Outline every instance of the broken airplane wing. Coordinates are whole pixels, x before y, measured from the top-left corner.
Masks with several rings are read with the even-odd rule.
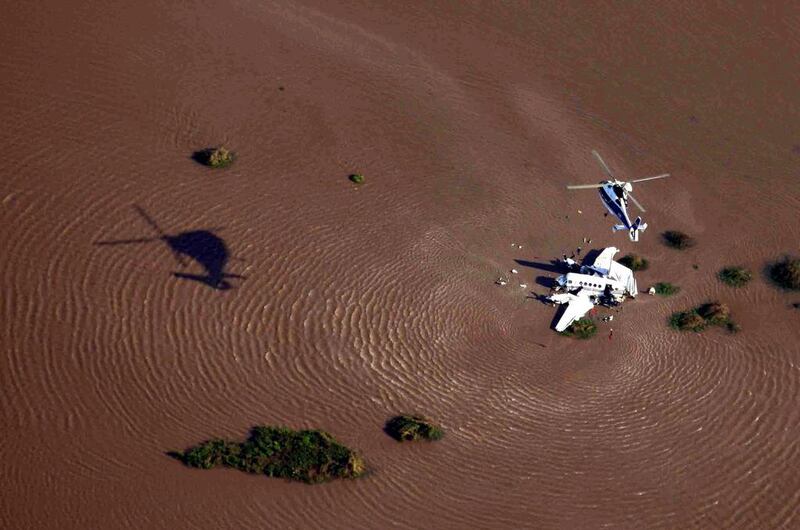
[[[554,294],[548,298],[556,304],[568,304],[564,312],[555,327],[556,331],[561,332],[565,330],[576,320],[580,318],[594,307],[594,303],[586,296],[577,295],[569,293],[563,293],[559,294]]]

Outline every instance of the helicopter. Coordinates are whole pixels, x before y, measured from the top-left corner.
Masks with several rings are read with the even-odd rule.
[[[631,241],[637,242],[639,238],[639,232],[643,232],[648,226],[638,216],[632,223],[627,210],[628,199],[643,212],[647,211],[632,195],[632,183],[641,182],[669,177],[671,174],[665,174],[627,181],[618,180],[597,151],[593,150],[592,153],[598,161],[606,175],[612,180],[604,180],[598,184],[576,185],[568,185],[566,189],[592,189],[599,188],[599,193],[602,201],[608,211],[620,220],[621,224],[617,224],[612,227],[612,231],[628,230]]]

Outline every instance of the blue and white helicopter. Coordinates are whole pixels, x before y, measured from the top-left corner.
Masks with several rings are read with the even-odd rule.
[[[626,182],[617,179],[603,160],[597,151],[592,151],[604,171],[611,180],[602,181],[598,184],[580,185],[569,185],[566,189],[591,189],[598,188],[601,199],[608,211],[620,220],[621,224],[617,224],[612,227],[612,231],[628,230],[630,239],[635,242],[639,239],[638,233],[644,231],[648,225],[642,221],[641,217],[637,217],[632,223],[627,211],[628,198],[644,213],[645,210],[632,194],[632,184],[645,181],[669,177],[671,174],[665,174],[633,180]]]

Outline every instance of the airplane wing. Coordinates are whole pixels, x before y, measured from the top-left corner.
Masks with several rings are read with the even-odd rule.
[[[568,303],[566,309],[556,325],[555,330],[561,332],[566,330],[573,322],[581,317],[594,307],[594,303],[589,300],[587,296],[575,295],[570,293],[554,294],[549,299],[555,303],[560,304]]]
[[[619,250],[615,247],[607,247],[598,255],[591,267],[593,269],[602,275],[607,276],[612,266],[611,264],[614,256]]]

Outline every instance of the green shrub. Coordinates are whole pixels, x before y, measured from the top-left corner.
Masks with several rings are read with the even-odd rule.
[[[649,266],[649,262],[644,258],[638,255],[634,254],[628,254],[619,260],[619,263],[629,268],[633,271],[642,271],[647,270]]]
[[[194,153],[192,158],[196,161],[211,168],[221,168],[226,167],[233,163],[235,156],[235,154],[223,146],[204,149]]]
[[[169,453],[187,466],[208,469],[221,465],[247,472],[298,480],[308,483],[322,482],[335,478],[352,478],[364,475],[366,468],[363,458],[334,439],[330,434],[317,430],[294,431],[284,427],[257,426],[252,429],[248,440],[244,442],[232,442],[220,439],[211,440],[182,452]]]
[[[440,440],[443,436],[443,432],[441,428],[422,416],[410,415],[399,415],[388,420],[384,428],[385,432],[398,441],[411,441],[424,440],[431,441]]]
[[[670,318],[669,321],[670,326],[681,331],[692,331],[699,332],[706,328],[706,321],[698,314],[696,310],[688,310],[690,311],[677,312],[673,313]]]
[[[732,334],[741,330],[740,326],[731,320],[730,310],[727,305],[716,302],[709,302],[687,311],[677,312],[672,314],[669,319],[669,324],[672,328],[684,331],[693,331],[698,332],[703,330],[709,326],[725,326]]]
[[[663,241],[666,245],[676,249],[681,249],[681,250],[689,248],[695,245],[695,240],[685,233],[678,231],[667,231],[662,234]]]
[[[727,267],[720,270],[717,277],[724,283],[733,287],[741,287],[747,284],[752,278],[752,273],[747,269],[740,267]]]
[[[654,285],[655,290],[656,294],[663,296],[671,296],[678,293],[680,291],[680,287],[667,282],[659,282]]]
[[[597,331],[597,325],[591,318],[582,318],[581,319],[575,320],[562,334],[566,336],[573,336],[579,339],[587,339],[595,335]]]
[[[702,305],[697,308],[698,314],[706,320],[706,322],[712,325],[722,325],[727,323],[730,319],[730,311],[729,307],[718,302],[710,302]]]
[[[355,173],[357,174],[352,174],[348,177],[352,182],[357,184],[361,184],[364,182],[365,178],[362,174],[359,174]]]
[[[768,273],[773,282],[783,288],[793,290],[800,290],[800,259],[794,259],[787,256],[781,260],[768,266]]]

